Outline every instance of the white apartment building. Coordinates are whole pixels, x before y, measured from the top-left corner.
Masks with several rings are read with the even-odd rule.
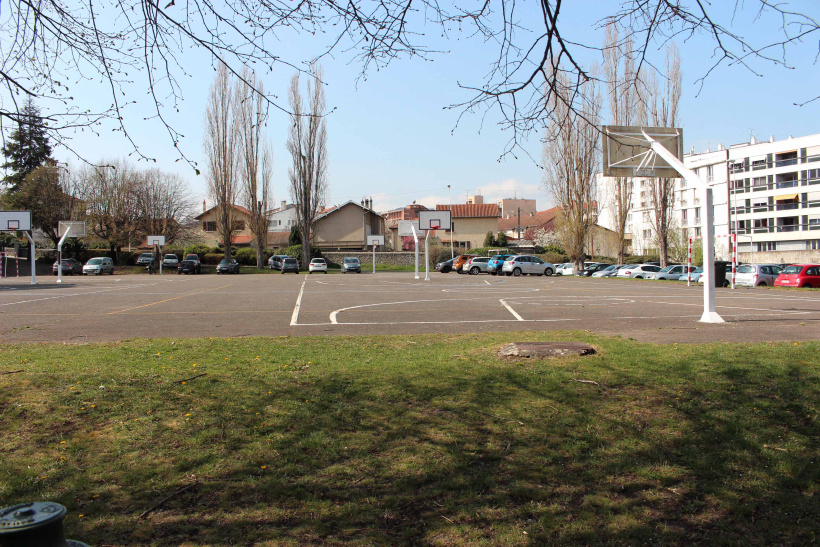
[[[753,253],[764,253],[756,259],[778,262],[820,260],[820,144],[820,133],[786,140],[762,142],[751,141],[712,151],[685,154],[683,162],[713,188],[715,235],[725,236],[731,232],[737,233],[738,250],[742,261],[754,260]],[[632,235],[632,250],[635,255],[657,247],[651,222],[653,213],[649,181],[635,178],[633,182],[632,207],[628,219],[626,231]],[[685,228],[690,235],[701,235],[703,213],[698,189],[687,186],[683,178],[676,182],[674,221],[676,227]],[[615,227],[612,180],[599,177],[599,224],[611,229]],[[716,258],[729,259],[728,237],[718,237],[716,241]]]

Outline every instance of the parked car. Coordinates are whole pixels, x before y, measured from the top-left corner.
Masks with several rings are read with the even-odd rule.
[[[191,253],[190,254],[186,254],[184,260],[194,261],[195,263],[201,267],[201,263],[200,259],[197,254]]]
[[[284,274],[289,271],[297,274],[300,272],[299,263],[296,258],[289,257],[285,257],[282,261],[281,269],[280,270],[282,274]]]
[[[178,257],[174,254],[166,254],[163,259],[162,264],[164,268],[178,268],[179,264]]]
[[[503,266],[503,262],[515,255],[504,254],[502,255],[495,255],[491,257],[488,261],[487,269],[487,273],[492,275],[496,275],[500,274]]]
[[[89,260],[83,268],[81,273],[84,275],[90,274],[99,275],[106,273],[113,275],[114,271],[114,264],[112,259],[108,257],[96,257]]]
[[[538,257],[527,255],[517,255],[504,262],[502,270],[506,275],[520,276],[521,275],[535,275],[539,276],[544,275],[550,276],[554,274],[556,269],[555,265],[545,262]]]
[[[782,269],[779,265],[771,264],[744,264],[736,268],[735,284],[739,286],[748,286],[752,287],[761,286],[772,286],[780,273]]]
[[[699,282],[700,278],[703,273],[703,267],[697,267],[689,274],[688,280],[693,283]],[[679,280],[682,281],[687,281],[687,275],[684,274]]]
[[[612,265],[608,263],[594,263],[590,265],[579,271],[576,275],[581,276],[591,277],[595,273],[603,270]]]
[[[314,272],[322,272],[327,274],[327,264],[324,258],[313,258],[309,264],[309,273],[311,274]]]
[[[67,274],[71,275],[83,273],[83,267],[80,262],[73,258],[68,258],[66,259],[62,259],[62,265],[61,269],[63,274]],[[54,261],[52,268],[53,275],[58,275],[58,261]]]
[[[348,272],[352,272],[361,273],[361,265],[359,259],[356,257],[345,257],[342,262],[341,271],[343,274]]]
[[[562,276],[565,275],[573,275],[574,271],[574,267],[573,263],[564,263],[556,265],[556,275]]]
[[[201,268],[201,264],[195,261],[186,259],[180,262],[178,269],[178,274],[201,274],[202,272]]]
[[[149,252],[141,254],[136,261],[136,265],[146,266],[154,261],[154,254]]]
[[[625,265],[612,265],[597,271],[593,273],[591,277],[601,278],[604,277],[614,277],[619,269],[627,266]]]
[[[453,263],[455,262],[455,258],[442,262],[436,263],[435,269],[441,273],[449,273],[453,268]]]
[[[472,254],[464,254],[456,257],[452,264],[452,269],[460,274],[463,273],[462,267],[468,260],[477,256]]]
[[[797,287],[812,288],[820,287],[820,265],[816,264],[794,264],[788,266],[781,271],[774,283],[774,286],[789,287]]]
[[[269,258],[268,263],[270,269],[281,270],[282,268],[282,262],[289,256],[285,255],[274,255]]]
[[[480,273],[488,273],[488,265],[490,258],[488,257],[474,257],[466,262],[464,266],[462,267],[462,271],[470,274],[471,275],[476,275]]]
[[[693,271],[697,268],[693,266],[671,265],[661,269],[661,270],[656,273],[650,273],[645,276],[646,279],[663,280],[678,280],[682,277],[685,277],[688,271]]]
[[[616,275],[616,277],[623,278],[628,278],[643,279],[649,274],[658,272],[662,269],[658,266],[649,264],[640,264],[636,265],[630,265],[627,267],[620,269]]]
[[[234,259],[224,259],[216,266],[216,274],[224,274],[233,273],[238,274],[240,271],[240,266],[238,262]]]
[[[732,266],[731,262],[725,264],[725,271],[724,280],[722,286],[725,287],[729,287],[731,284],[731,278]],[[701,283],[705,282],[705,278],[701,275],[698,279],[697,282]],[[740,264],[736,264],[736,268],[741,266]]]

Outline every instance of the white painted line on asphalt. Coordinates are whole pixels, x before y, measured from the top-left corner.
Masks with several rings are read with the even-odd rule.
[[[324,326],[333,325],[338,326],[355,325],[410,325],[417,324],[421,325],[452,324],[492,323],[506,322],[517,323],[520,321],[514,319],[494,319],[490,320],[458,320],[436,321],[403,321],[371,322],[354,322],[332,323],[301,323],[294,326]],[[564,318],[558,319],[539,319],[531,320],[523,319],[522,322],[559,322],[576,321],[582,319]]]
[[[291,319],[290,326],[296,326],[298,321],[298,317],[301,304],[301,300],[303,295],[303,293],[307,279],[307,276],[305,276],[295,305]]]
[[[440,302],[440,299],[428,299],[424,300],[417,300],[393,302],[389,302],[370,304],[359,305],[338,309],[330,313],[329,319],[331,324],[337,324],[337,317],[340,312],[362,308],[382,306],[404,304],[408,303],[429,302]],[[396,324],[403,324],[403,322],[393,323]],[[355,324],[353,323],[343,323],[346,324]],[[365,325],[370,323],[361,323]]]
[[[44,301],[53,299],[66,298],[76,296],[84,296],[115,291],[120,291],[138,287],[155,285],[158,283],[151,283],[153,284],[135,285],[124,287],[117,287],[93,291],[65,294],[29,300],[0,304],[0,307],[22,304],[27,303]]]
[[[524,321],[524,319],[510,306],[507,303],[504,299],[499,299],[500,303],[519,321]]]
[[[485,284],[490,285],[489,281],[485,280],[484,279],[484,283],[487,283]]]

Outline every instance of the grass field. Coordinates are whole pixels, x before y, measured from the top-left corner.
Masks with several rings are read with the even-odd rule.
[[[659,346],[577,333],[507,333],[486,335],[246,339],[136,340],[115,344],[2,346],[0,367],[0,507],[33,500],[53,500],[68,506],[67,536],[94,545],[313,545],[473,545],[693,543],[777,545],[814,543],[820,514],[820,430],[817,411],[820,400],[820,343],[677,345]],[[507,341],[582,340],[598,347],[595,356],[511,362],[499,360],[494,352]]]

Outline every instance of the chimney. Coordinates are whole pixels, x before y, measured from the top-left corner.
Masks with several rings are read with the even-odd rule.
[[[207,211],[206,200],[203,200],[203,213],[205,213]]]
[[[775,139],[773,135],[770,135],[770,137],[769,142],[771,143],[775,142]]]
[[[284,200],[282,201],[281,202],[281,209],[284,210],[286,209],[286,201]]]

